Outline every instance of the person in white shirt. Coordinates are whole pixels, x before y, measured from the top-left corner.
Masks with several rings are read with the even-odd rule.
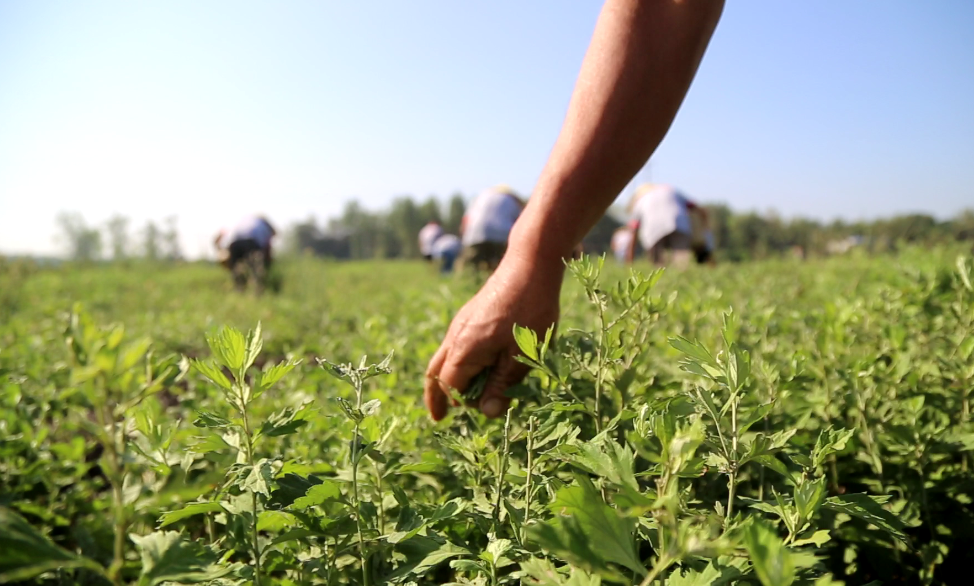
[[[427,260],[432,260],[432,248],[435,241],[445,233],[442,227],[437,221],[430,221],[419,231],[418,238],[418,242],[420,254]]]
[[[462,243],[458,236],[451,234],[441,234],[434,242],[431,247],[431,258],[440,261],[440,272],[446,274],[452,272],[454,263],[459,256],[462,250]]]
[[[243,217],[229,228],[221,230],[213,243],[222,254],[221,262],[234,276],[238,289],[246,285],[246,278],[241,279],[239,273],[236,269],[238,264],[253,253],[261,254],[265,273],[270,269],[272,262],[272,241],[277,232],[265,217],[254,215]]]
[[[688,266],[696,250],[703,247],[703,235],[707,221],[705,210],[672,186],[661,184],[646,184],[637,189],[630,207],[632,219],[631,224],[637,237],[630,244],[627,260],[631,262],[635,252],[635,243],[637,239],[653,263],[659,266],[672,265],[682,268]]]
[[[524,207],[524,203],[511,188],[503,184],[479,193],[467,209],[461,224],[461,234],[463,249],[462,263],[477,268],[486,267],[491,272],[498,266],[505,253],[510,232]]]
[[[634,232],[632,226],[628,224],[618,228],[613,234],[611,238],[610,245],[611,250],[617,261],[621,263],[626,262],[629,253],[629,249],[634,239]]]

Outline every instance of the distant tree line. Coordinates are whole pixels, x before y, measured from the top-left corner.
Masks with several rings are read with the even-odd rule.
[[[154,260],[177,260],[183,257],[179,242],[176,216],[167,217],[160,225],[150,220],[139,230],[134,233],[130,231],[130,219],[116,214],[103,225],[89,225],[79,212],[65,212],[58,215],[57,220],[59,231],[58,239],[68,258],[78,261],[96,261],[105,259],[122,260],[132,257]]]
[[[877,253],[893,251],[902,244],[935,244],[954,241],[974,242],[974,210],[967,210],[944,222],[926,214],[911,214],[869,221],[847,222],[841,220],[825,223],[805,218],[783,219],[775,213],[735,212],[727,204],[707,204],[718,257],[725,261],[740,261],[786,255],[825,256],[856,246]],[[320,225],[313,217],[293,225],[286,232],[286,249],[291,252],[345,259],[399,258],[418,258],[417,233],[430,220],[439,221],[447,232],[457,233],[467,204],[462,194],[455,194],[443,202],[432,196],[420,203],[407,196],[397,198],[388,210],[368,211],[355,201],[347,203],[342,215]],[[619,210],[610,210],[583,240],[583,247],[590,253],[608,252],[612,233],[623,224],[625,214]]]
[[[727,204],[708,204],[708,208],[718,256],[722,261],[740,261],[792,254],[822,256],[857,247],[876,253],[895,251],[902,244],[934,245],[948,242],[965,241],[974,245],[974,210],[965,210],[945,222],[924,214],[911,214],[869,221],[849,222],[838,220],[827,223],[803,218],[783,219],[774,213],[735,212]],[[446,232],[458,234],[467,199],[458,193],[444,200],[431,196],[420,202],[409,196],[397,197],[387,210],[369,211],[353,200],[347,203],[341,215],[320,224],[314,217],[294,224],[283,231],[283,252],[341,259],[419,258],[417,234],[427,222],[435,220],[442,224]],[[156,260],[182,259],[176,216],[170,216],[160,223],[150,221],[134,232],[128,218],[117,215],[101,225],[89,225],[79,213],[61,213],[57,219],[60,233],[58,238],[69,258],[82,261],[119,260],[134,257]],[[585,251],[596,254],[608,251],[612,233],[623,224],[624,213],[614,208],[601,219],[583,241]]]
[[[332,219],[322,226],[313,218],[295,224],[288,229],[285,236],[285,248],[291,252],[348,259],[397,258],[420,258],[417,239],[418,232],[429,221],[438,221],[448,233],[458,234],[462,218],[466,208],[464,197],[458,193],[442,202],[433,196],[420,203],[408,196],[397,197],[388,210],[376,212],[366,210],[356,201],[348,201],[341,216]]]
[[[867,221],[848,222],[840,220],[825,223],[804,218],[784,219],[773,213],[763,214],[734,212],[729,206],[722,204],[707,205],[713,227],[715,243],[719,257],[729,261],[737,261],[766,258],[789,253],[800,253],[810,256],[822,256],[843,252],[852,247],[862,248],[871,253],[893,252],[902,244],[931,245],[962,241],[974,244],[974,210],[966,210],[943,222],[927,214],[909,214]]]

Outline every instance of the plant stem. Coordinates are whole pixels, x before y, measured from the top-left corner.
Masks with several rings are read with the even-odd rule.
[[[527,451],[527,473],[525,487],[525,512],[522,527],[521,543],[523,545],[526,535],[526,529],[530,518],[532,499],[533,447],[533,439],[535,422],[535,418],[531,415],[528,422],[529,426],[526,451]]]
[[[107,573],[114,584],[118,585],[122,585],[121,574],[121,570],[124,564],[124,550],[125,528],[123,494],[121,488],[116,481],[112,481],[113,498],[115,502],[114,510],[115,522],[115,529],[113,555],[113,560]]]
[[[261,576],[260,559],[261,555],[258,536],[258,498],[256,492],[251,491],[252,500],[252,521],[251,525],[253,554],[254,560],[254,582],[255,586],[260,586],[261,582]],[[246,437],[247,459],[252,471],[254,466],[254,449],[253,436],[251,432],[247,407],[247,403],[244,399],[243,385],[244,384],[242,375],[238,383],[240,386],[238,392],[239,402],[244,430]]]
[[[966,424],[970,417],[970,405],[968,392],[964,391],[962,402],[961,424]],[[969,467],[969,459],[968,452],[964,451],[962,458],[962,465],[961,470],[966,473]],[[969,388],[969,385],[965,384],[964,387],[965,389]]]
[[[351,450],[352,480],[353,499],[356,512],[356,525],[363,586],[369,586],[368,570],[362,526],[360,500],[359,501],[358,480],[359,444],[360,421],[356,420],[353,432],[353,438]],[[354,385],[356,396],[356,409],[361,411],[362,397],[362,382],[358,379]]]
[[[597,354],[597,368],[595,390],[595,418],[596,434],[601,433],[602,426],[601,415],[601,402],[602,388],[604,383],[605,359],[605,349],[604,349],[607,333],[604,310],[601,299],[596,298],[596,306],[598,311],[600,327]]]
[[[110,440],[105,446],[109,456],[108,461],[111,469],[107,475],[112,488],[113,500],[114,533],[113,550],[113,559],[107,573],[110,580],[117,586],[122,584],[121,571],[124,565],[124,556],[125,534],[127,527],[123,489],[124,475],[119,454],[120,443],[118,440],[119,430],[110,406],[104,410],[108,412],[100,415],[103,420],[103,426],[108,425],[110,432]],[[124,442],[122,446],[124,450]]]
[[[252,505],[253,509],[252,518],[252,526],[253,542],[255,569],[254,580],[255,586],[260,586],[261,582],[260,573],[260,559],[261,555],[258,537],[258,510],[257,512],[258,502],[257,493],[252,491]]]
[[[759,472],[759,477],[758,500],[763,502],[765,479],[765,467],[760,465]],[[765,417],[763,421],[764,428],[764,432],[766,436],[770,435],[770,425],[767,417]]]
[[[495,535],[499,535],[499,528],[500,510],[502,499],[503,480],[506,470],[509,445],[509,437],[511,414],[512,409],[508,409],[505,419],[503,444],[501,453],[499,459],[497,475],[495,487],[496,497],[494,512],[494,531]]]
[[[384,534],[384,510],[382,490],[382,477],[377,464],[373,459],[372,463],[375,474],[376,490],[378,494],[378,516],[379,530],[380,534]]]
[[[733,513],[733,507],[736,490],[736,485],[738,454],[738,426],[737,415],[738,397],[735,395],[731,400],[731,415],[732,435],[731,439],[732,447],[732,460],[730,461],[731,469],[729,475],[729,491],[727,508],[724,523],[725,530],[729,523]]]
[[[664,571],[673,563],[665,556],[659,559],[652,569],[640,583],[640,586],[648,586]]]
[[[205,514],[206,525],[206,529],[209,541],[211,545],[215,544],[215,531],[214,526],[213,515],[209,513]]]

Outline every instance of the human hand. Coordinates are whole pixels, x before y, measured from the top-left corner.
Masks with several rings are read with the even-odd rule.
[[[426,373],[424,389],[424,401],[433,419],[437,421],[445,417],[451,403],[450,390],[466,391],[472,379],[486,368],[491,367],[482,395],[477,399],[477,406],[487,417],[498,417],[507,411],[510,400],[503,395],[508,388],[523,379],[529,369],[514,358],[520,351],[513,337],[514,324],[533,329],[541,335],[558,320],[559,298],[564,271],[562,263],[545,267],[509,253],[481,289],[455,316],[440,347],[431,360]]]

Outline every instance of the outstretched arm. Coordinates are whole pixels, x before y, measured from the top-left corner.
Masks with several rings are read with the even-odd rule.
[[[565,259],[657,147],[667,131],[689,87],[722,11],[723,0],[606,0],[574,89],[563,127],[524,212],[512,230],[508,251],[499,267],[476,296],[459,311],[427,370],[424,397],[432,417],[437,420],[447,414],[449,387],[464,391],[473,377],[486,367],[493,368],[478,406],[487,416],[499,416],[509,405],[502,393],[525,376],[526,368],[512,358],[519,352],[511,334],[514,323],[542,332],[557,321],[559,296]]]
[[[531,261],[561,264],[560,260],[586,234],[662,141],[690,85],[721,13],[723,0],[607,0],[578,78],[564,125],[523,216],[512,234],[512,247]]]

